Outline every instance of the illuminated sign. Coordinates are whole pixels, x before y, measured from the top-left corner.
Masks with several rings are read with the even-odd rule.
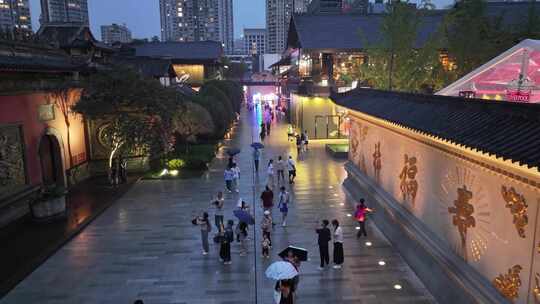
[[[527,104],[530,100],[531,94],[530,92],[516,91],[507,90],[506,95],[506,97],[507,101],[518,102],[527,102]]]

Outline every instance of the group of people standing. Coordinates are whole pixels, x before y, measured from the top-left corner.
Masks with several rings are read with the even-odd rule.
[[[291,155],[287,160],[283,160],[282,156],[278,156],[276,163],[273,158],[268,161],[266,170],[267,176],[267,184],[270,188],[274,188],[276,184],[276,174],[277,176],[277,184],[282,186],[285,182],[285,172],[287,169],[288,175],[288,180],[289,184],[293,184],[296,177],[296,164]],[[259,169],[260,157],[261,155],[259,149],[254,149],[253,156],[255,172],[258,173]]]
[[[320,264],[319,269],[323,270],[325,266],[329,265],[330,258],[329,251],[329,242],[333,240],[333,257],[334,269],[340,269],[344,261],[343,240],[343,231],[337,219],[332,220],[332,230],[328,227],[330,223],[326,219],[321,221],[320,227],[316,228],[315,230],[318,235],[318,242],[320,257]]]

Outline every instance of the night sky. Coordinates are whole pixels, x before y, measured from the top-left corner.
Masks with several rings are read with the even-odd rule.
[[[101,39],[100,26],[113,23],[125,23],[131,30],[135,38],[148,38],[160,34],[159,0],[88,0],[89,4],[90,23],[93,32],[97,39]],[[265,27],[265,0],[233,0],[234,12],[235,37],[240,37],[244,27]],[[33,27],[35,31],[39,28],[40,0],[30,0]],[[450,0],[434,0],[433,2],[440,6],[448,5],[454,1]]]

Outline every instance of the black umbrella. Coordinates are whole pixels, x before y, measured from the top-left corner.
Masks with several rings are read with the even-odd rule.
[[[298,247],[292,246],[288,246],[287,248],[282,251],[278,254],[281,258],[287,258],[289,254],[289,252],[292,252],[292,255],[296,257],[301,261],[307,261],[308,257],[308,252],[306,249]]]
[[[254,142],[256,143],[252,143],[251,146],[252,147],[256,149],[263,149],[264,147],[264,145],[263,144],[259,142]]]
[[[240,153],[241,151],[240,149],[234,148],[228,148],[227,150],[226,148],[226,152],[229,156],[233,156]]]

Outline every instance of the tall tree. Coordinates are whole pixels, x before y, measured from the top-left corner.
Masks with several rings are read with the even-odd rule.
[[[497,45],[502,40],[505,35],[501,29],[500,18],[489,19],[485,14],[486,6],[485,2],[481,0],[464,0],[457,3],[445,19],[445,36],[447,41],[448,52],[457,66],[457,75],[462,76],[489,60],[501,52],[501,48],[506,48]]]
[[[71,132],[70,128],[71,124],[71,119],[74,114],[76,114],[72,112],[72,106],[74,105],[74,101],[80,96],[80,92],[78,88],[77,89],[72,81],[67,80],[55,86],[52,90],[47,96],[49,103],[53,105],[60,110],[66,127],[66,142],[68,153],[68,162],[70,170],[73,166],[73,155],[71,145]]]
[[[380,26],[381,39],[371,43],[363,36],[366,52],[367,61],[359,67],[359,78],[375,88],[383,89],[409,91],[418,91],[425,85],[432,86],[437,82],[432,78],[440,76],[441,69],[438,56],[438,51],[440,47],[440,41],[436,33],[426,41],[420,41],[418,35],[422,20],[422,11],[417,10],[406,2],[394,2],[387,4],[389,13],[384,16]]]
[[[109,71],[101,71],[93,75],[85,85],[83,93],[79,102],[73,106],[73,110],[92,119],[102,119],[107,121],[106,127],[102,130],[103,137],[109,146],[109,155],[108,159],[109,169],[111,169],[113,160],[119,152],[143,154],[147,152],[155,138],[160,138],[159,130],[167,129],[165,125],[171,121],[171,116],[175,113],[174,101],[157,80],[149,79],[144,79],[131,69],[117,67]]]

